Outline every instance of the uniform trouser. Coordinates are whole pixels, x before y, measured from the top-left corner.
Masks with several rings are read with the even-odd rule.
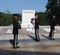
[[[54,29],[51,29],[49,35],[50,38],[52,38],[54,34]]]
[[[39,29],[35,29],[35,35],[36,39],[39,39]]]
[[[14,41],[13,46],[13,47],[17,47],[18,38],[18,34],[14,34],[14,38],[13,43]]]

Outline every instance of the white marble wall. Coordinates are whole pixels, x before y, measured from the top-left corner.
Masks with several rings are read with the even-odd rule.
[[[22,25],[21,23],[22,28],[31,28],[32,26],[31,22],[31,18],[35,18],[35,10],[22,10]]]

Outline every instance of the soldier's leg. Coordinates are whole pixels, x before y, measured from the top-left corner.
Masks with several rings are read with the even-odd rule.
[[[35,36],[37,40],[37,33],[35,28]]]
[[[17,43],[15,44],[18,44],[18,33],[16,36],[16,41]]]
[[[14,35],[14,41],[13,48],[19,48],[19,46],[17,46],[18,36],[19,35]]]
[[[14,33],[13,44],[13,49],[15,46],[15,35]]]
[[[39,35],[39,29],[37,29],[37,40],[40,40]]]
[[[36,41],[39,41],[40,40],[39,35],[39,29],[36,29],[35,32]]]
[[[13,47],[16,47],[16,34],[14,34],[14,40]]]
[[[49,35],[50,38],[52,38],[52,30],[51,28]]]
[[[53,38],[54,34],[54,30],[51,30],[49,35],[49,39],[54,40],[56,39]]]
[[[52,32],[52,38],[54,35],[54,29]]]

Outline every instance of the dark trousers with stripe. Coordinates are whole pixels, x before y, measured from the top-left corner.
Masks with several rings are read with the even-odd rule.
[[[54,30],[51,29],[49,35],[50,38],[53,38],[54,34]]]
[[[51,39],[54,35],[55,26],[51,26],[50,29],[51,29],[49,35],[49,36]]]
[[[39,37],[39,29],[37,29],[39,28],[35,29],[35,34],[36,40],[37,40],[41,39]]]
[[[14,34],[13,45],[13,47],[17,47],[18,39],[18,34]]]

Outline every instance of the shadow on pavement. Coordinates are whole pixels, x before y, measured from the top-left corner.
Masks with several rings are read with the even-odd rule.
[[[19,39],[18,42],[21,43],[32,43],[36,41],[35,37],[31,35],[27,35],[31,38],[27,39]],[[40,42],[46,42],[55,41],[60,42],[60,38],[55,38],[55,40],[50,40],[49,41],[48,36],[44,35],[40,35],[45,38],[40,38]],[[2,45],[7,44],[11,44],[10,41],[11,40],[13,40],[11,39],[9,40],[0,40],[0,44],[4,44]]]
[[[9,50],[0,50],[0,55],[60,55],[60,53],[55,53],[43,52],[38,52],[26,51],[21,51]]]
[[[35,40],[37,39],[33,36],[31,35],[27,35],[34,40]]]
[[[55,38],[51,40],[50,40],[48,36],[42,34],[41,36],[51,41],[60,41],[60,38]]]
[[[41,36],[45,37],[45,38],[49,39],[48,36],[42,34]]]

